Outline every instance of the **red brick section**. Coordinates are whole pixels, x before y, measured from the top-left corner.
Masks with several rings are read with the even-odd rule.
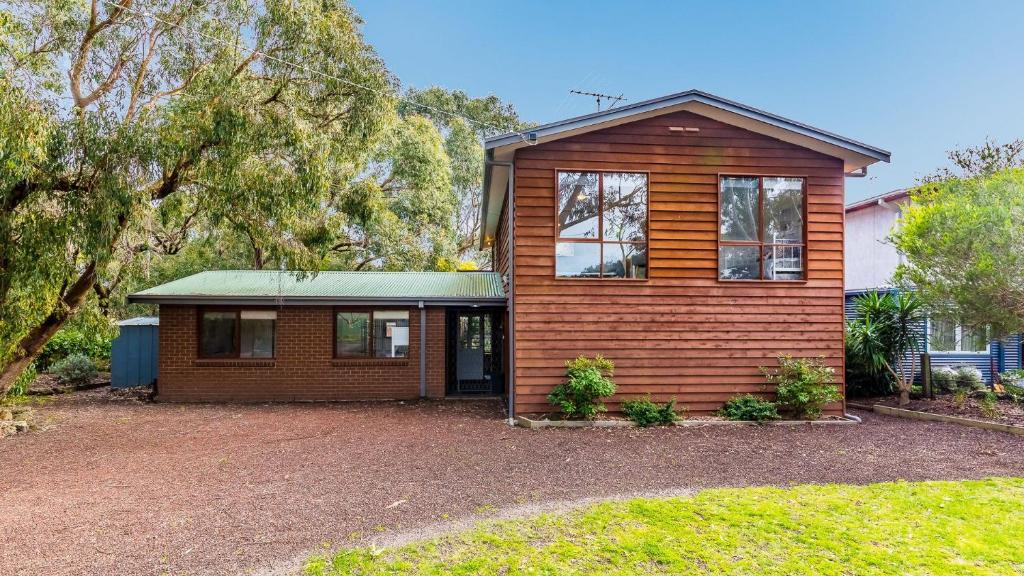
[[[420,393],[420,309],[409,307],[410,346],[408,359],[337,359],[333,357],[333,307],[282,307],[277,310],[276,347],[274,359],[205,360],[197,358],[197,312],[194,306],[162,305],[160,309],[160,345],[158,385],[159,399],[165,401],[263,401],[409,399],[418,398]],[[441,308],[427,308],[427,393],[429,397],[443,397],[445,388],[445,311]]]

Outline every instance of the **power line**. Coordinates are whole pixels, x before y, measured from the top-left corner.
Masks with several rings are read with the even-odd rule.
[[[111,7],[152,20],[152,21],[206,38],[228,48],[236,50],[242,47],[262,58],[311,74],[343,83],[350,86],[388,97],[392,96],[391,92],[368,86],[290,61],[257,50],[240,41],[232,42],[211,34],[200,31],[187,26],[165,20],[158,17],[147,11],[133,9],[108,0],[97,0]],[[396,97],[400,101],[404,101],[423,110],[428,110],[454,118],[458,118],[475,125],[502,131],[507,130],[499,126],[480,121],[460,114],[417,102],[407,97]],[[527,144],[533,144],[524,133],[515,130],[507,131],[516,134]]]

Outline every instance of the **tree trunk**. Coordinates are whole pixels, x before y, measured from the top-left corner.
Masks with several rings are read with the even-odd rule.
[[[898,403],[900,406],[904,406],[910,403],[910,399],[909,396],[910,390],[905,388],[901,387],[899,394],[899,398]]]
[[[35,359],[49,340],[64,324],[85,300],[91,290],[96,279],[96,262],[91,262],[71,287],[58,301],[49,315],[20,340],[15,356],[0,371],[0,398],[7,393],[21,374]]]

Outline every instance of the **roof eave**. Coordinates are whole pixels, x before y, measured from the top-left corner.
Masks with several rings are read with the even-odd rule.
[[[138,293],[127,296],[128,303],[167,305],[221,305],[242,306],[249,305],[272,306],[322,306],[343,305],[347,306],[366,305],[372,306],[389,305],[404,305],[416,306],[421,302],[425,305],[459,306],[488,305],[504,305],[507,300],[503,297],[476,298],[472,297],[394,297],[378,298],[356,297],[300,297],[294,296],[274,297],[262,296],[200,295],[162,295]]]

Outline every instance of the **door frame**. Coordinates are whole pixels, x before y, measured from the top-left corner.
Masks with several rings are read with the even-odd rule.
[[[505,372],[507,364],[507,349],[504,328],[506,312],[505,307],[454,307],[446,309],[446,360],[445,397],[487,397],[502,396],[506,395]],[[459,317],[465,314],[489,315],[491,319],[492,362],[489,372],[491,376],[491,388],[490,392],[470,393],[461,393],[457,392],[458,378],[457,364]],[[485,374],[489,370],[485,366]]]

